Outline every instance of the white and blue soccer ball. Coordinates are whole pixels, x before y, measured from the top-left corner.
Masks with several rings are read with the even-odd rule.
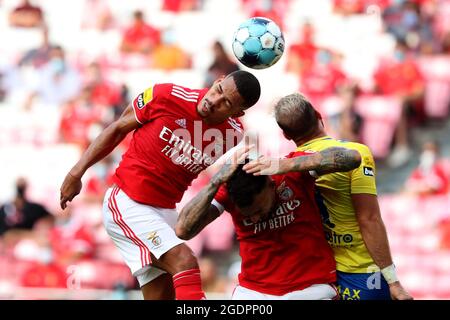
[[[241,24],[234,35],[232,48],[236,57],[241,63],[250,68],[257,69],[265,69],[275,64],[282,56],[285,47],[284,38],[280,28],[276,23],[269,19],[261,17],[253,17]]]

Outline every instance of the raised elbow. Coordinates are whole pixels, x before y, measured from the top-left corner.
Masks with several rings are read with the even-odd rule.
[[[362,160],[361,156],[359,152],[355,150],[351,150],[351,159],[353,159],[352,164],[353,169],[354,169],[360,166]]]
[[[181,239],[186,241],[191,239],[192,238],[189,233],[187,229],[181,226],[177,225],[175,228],[175,232],[177,237]]]

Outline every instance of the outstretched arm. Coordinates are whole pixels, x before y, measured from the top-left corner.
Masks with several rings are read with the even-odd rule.
[[[255,175],[265,175],[280,174],[292,172],[314,171],[319,175],[335,172],[344,172],[352,170],[358,167],[361,162],[361,157],[358,151],[339,147],[332,147],[322,151],[314,153],[310,155],[296,157],[283,159],[269,159],[262,157],[247,164],[242,168],[248,173],[252,173]]]
[[[192,199],[185,205],[179,214],[175,230],[178,237],[185,240],[189,240],[199,233],[203,228],[219,216],[221,213],[217,207],[211,204],[211,203],[219,188],[223,183],[227,182],[239,166],[239,164],[243,164],[252,146],[248,146],[238,150],[237,150],[230,160],[225,163],[219,171],[212,177],[210,182]]]
[[[122,114],[120,118],[105,128],[99,136],[94,140],[83,154],[79,160],[66,176],[64,181],[60,189],[60,205],[63,210],[67,207],[67,202],[72,200],[81,190],[82,184],[81,179],[87,169],[111,153],[114,149],[126,136],[130,132],[140,126],[135,117],[132,105],[130,104]]]

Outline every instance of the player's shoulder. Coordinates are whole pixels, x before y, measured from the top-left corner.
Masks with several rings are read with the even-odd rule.
[[[196,89],[183,86],[173,83],[168,83],[163,85],[165,85],[165,90],[169,98],[177,102],[187,102],[198,103],[200,97],[205,89]]]
[[[362,155],[367,156],[371,156],[372,154],[370,148],[366,145],[361,143],[355,142],[348,142],[347,144],[343,144],[342,147],[346,147],[346,145],[348,149],[353,149],[358,151]]]
[[[323,141],[324,143],[325,144],[321,147],[340,147],[359,151],[362,154],[366,155],[370,155],[372,153],[371,152],[368,146],[364,144],[357,142],[350,141],[337,139],[330,138]]]

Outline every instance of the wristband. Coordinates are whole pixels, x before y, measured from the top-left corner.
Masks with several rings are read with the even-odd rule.
[[[398,281],[397,275],[396,273],[396,269],[394,264],[391,265],[382,269],[381,272],[384,278],[388,284],[391,284]]]

